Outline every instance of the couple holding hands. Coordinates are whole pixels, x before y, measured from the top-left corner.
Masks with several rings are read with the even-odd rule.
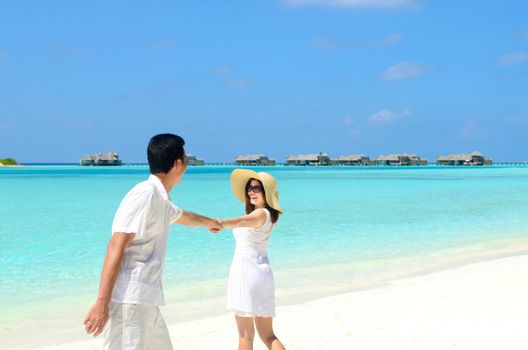
[[[104,350],[161,350],[172,349],[169,333],[158,307],[164,304],[162,280],[169,224],[206,227],[215,234],[224,228],[232,228],[236,243],[236,247],[229,275],[227,299],[227,309],[234,314],[239,335],[239,350],[252,349],[255,330],[268,349],[276,350],[285,349],[274,333],[272,323],[275,313],[274,280],[267,254],[267,246],[274,226],[282,212],[278,199],[277,185],[274,177],[267,173],[241,169],[234,170],[231,175],[231,188],[236,198],[245,204],[245,215],[236,218],[217,220],[178,208],[170,201],[169,194],[174,186],[180,183],[187,167],[183,138],[172,134],[160,134],[151,138],[147,149],[148,161],[151,174],[147,180],[138,184],[127,193],[116,212],[112,227],[112,237],[108,245],[100,281],[98,296],[83,322],[87,333],[98,336],[108,323],[104,337]]]

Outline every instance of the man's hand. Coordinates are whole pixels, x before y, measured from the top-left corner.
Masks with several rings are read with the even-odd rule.
[[[109,318],[109,305],[111,298],[112,292],[126,247],[130,244],[135,237],[135,233],[130,233],[114,232],[108,245],[100,283],[98,296],[95,303],[89,311],[83,322],[87,333],[96,336],[102,332]]]
[[[209,231],[215,234],[219,232],[224,228],[223,225],[222,221],[218,219],[212,219],[211,222],[207,227]]]
[[[109,309],[107,304],[100,301],[97,301],[92,307],[89,311],[83,322],[85,326],[86,332],[89,334],[93,334],[94,337],[98,336],[103,330],[109,318]]]

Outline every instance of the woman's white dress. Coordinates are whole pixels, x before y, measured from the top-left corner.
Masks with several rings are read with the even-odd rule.
[[[258,228],[237,228],[232,230],[236,241],[236,246],[230,271],[229,277],[228,288],[227,309],[233,312],[237,315],[245,317],[275,317],[275,310],[274,279],[267,253],[268,242],[271,236],[273,225],[269,211],[266,209],[255,209],[258,210],[264,210],[266,214],[266,219],[263,225]]]

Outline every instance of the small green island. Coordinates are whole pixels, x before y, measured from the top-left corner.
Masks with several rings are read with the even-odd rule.
[[[0,166],[7,166],[18,165],[18,164],[16,160],[12,158],[8,158],[2,159],[0,157]]]

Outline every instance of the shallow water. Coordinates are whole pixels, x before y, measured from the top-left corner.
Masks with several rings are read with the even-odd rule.
[[[281,203],[285,213],[273,233],[269,253],[276,276],[279,305],[281,295],[309,294],[309,290],[354,288],[368,282],[404,273],[420,271],[420,258],[428,257],[441,264],[444,257],[438,252],[473,250],[480,245],[492,250],[494,242],[511,242],[526,239],[528,223],[528,167],[451,168],[430,166],[411,168],[361,167],[260,167],[257,171],[269,171],[278,179]],[[126,192],[149,175],[147,166],[127,166],[115,168],[89,168],[74,166],[31,166],[23,168],[0,169],[0,240],[2,272],[0,276],[0,325],[31,322],[38,317],[58,325],[70,319],[71,310],[84,309],[96,296],[100,273],[114,213]],[[169,307],[183,303],[191,305],[214,299],[222,303],[234,242],[229,229],[215,236],[202,228],[190,228],[172,225],[168,248],[164,282]],[[189,167],[182,183],[171,194],[173,202],[184,209],[215,217],[241,216],[243,209],[230,192],[229,177],[233,167]]]

